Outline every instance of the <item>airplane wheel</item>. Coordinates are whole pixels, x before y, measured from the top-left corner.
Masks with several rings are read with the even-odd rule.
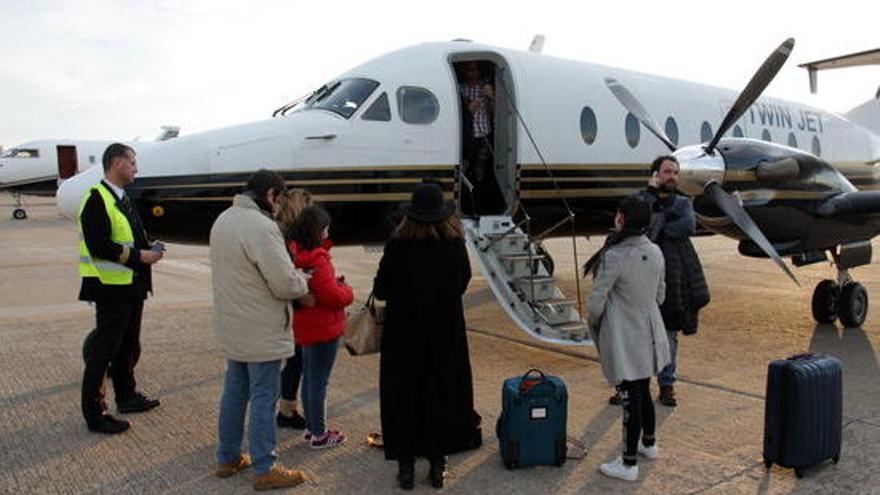
[[[868,310],[868,295],[866,290],[863,285],[857,282],[852,282],[845,285],[841,291],[839,302],[839,317],[842,324],[848,328],[860,327],[866,318]]]
[[[23,220],[27,218],[27,214],[25,210],[21,208],[16,208],[13,213],[13,218],[17,220]]]
[[[838,297],[839,291],[838,284],[832,280],[827,279],[821,281],[815,288],[812,299],[812,313],[814,318],[818,323],[825,324],[832,323],[837,319],[838,313]]]

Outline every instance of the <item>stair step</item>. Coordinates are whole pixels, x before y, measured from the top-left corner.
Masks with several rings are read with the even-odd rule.
[[[558,325],[554,325],[552,328],[558,332],[559,338],[566,340],[570,340],[579,342],[580,341],[589,339],[589,333],[587,325],[584,323],[579,321],[575,321]]]
[[[512,278],[524,277],[535,274],[538,268],[538,263],[546,257],[543,255],[516,254],[512,255],[500,256],[499,259],[503,267]]]
[[[556,289],[556,281],[553,277],[545,276],[523,276],[515,279],[515,286],[523,296],[525,300],[534,303],[553,299],[557,298]],[[534,283],[534,294],[532,294],[532,286]]]
[[[560,298],[554,298],[547,300],[535,302],[535,308],[550,325],[559,325],[571,322],[574,317],[575,300]]]
[[[489,236],[491,242],[493,243],[491,248],[500,256],[519,254],[526,254],[529,250],[529,243],[528,238],[525,234],[519,233],[510,233],[500,238],[497,236]]]

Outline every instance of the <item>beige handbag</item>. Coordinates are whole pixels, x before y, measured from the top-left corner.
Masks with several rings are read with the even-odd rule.
[[[384,307],[375,305],[375,300],[371,292],[364,305],[349,314],[347,318],[347,324],[344,336],[345,340],[345,346],[349,353],[357,356],[378,353],[381,349],[381,338],[384,319]]]

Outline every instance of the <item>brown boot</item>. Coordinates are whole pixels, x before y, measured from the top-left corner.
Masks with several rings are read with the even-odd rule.
[[[273,489],[294,487],[308,480],[303,472],[298,470],[288,469],[277,465],[272,467],[268,473],[261,475],[257,475],[254,479],[253,489],[258,490],[269,490]]]
[[[669,407],[677,407],[677,401],[675,397],[674,386],[672,385],[660,385],[660,392],[658,400],[662,405]]]
[[[236,461],[228,463],[218,463],[215,470],[215,475],[220,478],[227,478],[251,466],[251,457],[247,454],[240,454],[239,458]]]

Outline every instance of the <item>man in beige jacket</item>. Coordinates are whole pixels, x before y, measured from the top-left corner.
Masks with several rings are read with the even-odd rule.
[[[253,464],[255,472],[254,488],[258,490],[289,487],[302,483],[305,478],[301,472],[276,465],[276,436],[275,413],[279,390],[279,380],[282,361],[294,354],[294,344],[290,331],[291,311],[290,301],[308,293],[307,276],[294,268],[279,229],[273,219],[286,192],[286,186],[281,176],[272,171],[260,170],[249,179],[245,192],[234,197],[232,206],[222,213],[213,225],[210,235],[210,253],[213,281],[213,304],[214,327],[219,349],[227,364],[218,422],[219,438],[216,475],[223,478],[231,476]],[[250,456],[241,452],[245,415],[249,402],[250,406],[249,429]]]

